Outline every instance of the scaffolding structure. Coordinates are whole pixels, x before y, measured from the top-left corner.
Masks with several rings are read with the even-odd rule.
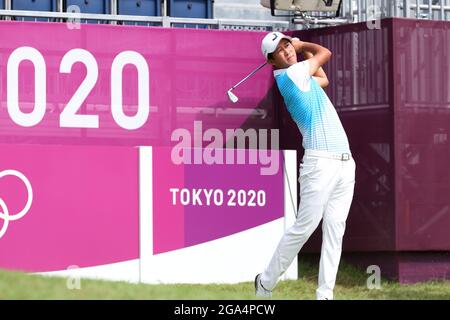
[[[412,18],[434,20],[449,20],[450,16],[450,0],[343,0],[342,11],[342,16],[348,19],[349,21],[358,22],[370,20],[373,18],[374,13],[379,14],[380,18],[389,17],[397,17]]]
[[[335,25],[362,22],[380,19],[390,17],[398,17],[431,20],[450,20],[450,0],[342,0],[342,4],[340,10],[337,15],[329,12],[293,12],[292,24],[306,25],[309,28],[324,25]]]

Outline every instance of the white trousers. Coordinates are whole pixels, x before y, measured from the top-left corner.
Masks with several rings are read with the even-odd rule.
[[[355,181],[355,163],[352,157],[346,161],[327,158],[328,153],[307,150],[300,166],[300,204],[296,221],[293,226],[286,231],[279,244],[269,264],[261,276],[261,284],[268,290],[272,290],[276,285],[280,276],[286,271],[304,244],[315,230],[323,218],[322,229],[323,234],[319,272],[318,287],[316,293],[317,299],[333,299],[333,294],[342,248],[342,241],[345,229],[346,221],[352,200]]]

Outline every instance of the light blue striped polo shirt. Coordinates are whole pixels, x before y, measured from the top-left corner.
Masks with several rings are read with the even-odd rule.
[[[332,103],[325,92],[314,78],[310,74],[310,65],[308,60],[306,60],[295,64],[285,69],[280,69],[273,71],[277,85],[283,97],[287,108],[298,127],[303,137],[303,145],[304,149],[322,150],[337,153],[349,153],[350,151],[347,136],[337,113]]]

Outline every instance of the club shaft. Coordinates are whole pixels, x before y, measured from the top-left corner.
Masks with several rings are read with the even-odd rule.
[[[248,75],[236,84],[230,89],[230,91],[233,90],[241,84],[251,77],[257,72],[261,69],[266,66],[267,62],[264,63],[258,67]]]

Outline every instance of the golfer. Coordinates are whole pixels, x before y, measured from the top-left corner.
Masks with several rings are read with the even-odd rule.
[[[303,246],[322,220],[322,230],[323,234],[318,283],[316,297],[320,300],[333,299],[333,292],[342,250],[342,241],[349,209],[352,201],[355,181],[355,163],[351,154],[347,137],[334,106],[322,88],[329,84],[325,73],[321,67],[331,58],[331,52],[322,46],[286,36],[278,32],[271,32],[262,40],[262,52],[266,60],[274,66],[274,76],[287,108],[302,134],[305,152],[300,168],[300,204],[296,221],[284,234],[267,268],[255,278],[255,294],[260,297],[270,297],[279,278],[288,268]],[[306,59],[301,62],[297,62],[297,53],[302,53]]]

